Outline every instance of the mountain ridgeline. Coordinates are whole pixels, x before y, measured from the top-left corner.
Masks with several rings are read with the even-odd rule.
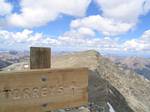
[[[126,70],[130,70],[129,69],[134,71],[140,75],[141,75],[150,80],[150,58],[135,57],[124,57],[110,56],[112,57],[108,57],[108,58],[120,67],[122,67],[122,69]]]

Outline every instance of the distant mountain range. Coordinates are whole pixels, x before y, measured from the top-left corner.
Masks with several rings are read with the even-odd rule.
[[[0,54],[0,70],[3,68],[15,63],[17,63],[29,60],[29,53],[28,52],[24,52],[10,51],[1,51]]]
[[[13,63],[10,63],[6,61],[0,60],[0,71],[3,67],[4,68],[12,64]]]
[[[108,56],[103,56],[109,58],[110,60],[118,66],[119,66],[120,70],[121,69],[127,70],[125,71],[131,70],[135,72],[140,75],[141,75],[150,80],[150,58],[136,57],[121,56],[111,55],[106,55]],[[0,69],[10,65],[11,64],[20,62],[29,61],[29,51],[24,51],[22,52],[13,50],[7,51],[6,52],[5,50],[0,52]],[[54,57],[62,55],[69,54],[67,53],[72,54],[76,52],[67,52],[63,51],[61,52],[52,52],[52,57]]]
[[[116,64],[121,67],[125,70],[126,70],[130,69],[143,76],[150,80],[150,58],[135,57],[122,57],[112,56],[107,57]]]

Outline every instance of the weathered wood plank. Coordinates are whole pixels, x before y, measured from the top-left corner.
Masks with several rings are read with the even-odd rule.
[[[30,50],[30,68],[33,69],[49,68],[50,68],[51,64],[51,49],[50,48],[46,48],[42,47],[44,48],[40,47],[31,47]]]
[[[0,112],[48,112],[46,111],[62,108],[67,108],[74,107],[86,104],[88,101],[88,94],[87,90],[88,86],[88,69],[86,68],[79,68],[73,69],[69,68],[71,69],[47,69],[35,70],[12,72],[1,72],[0,75]]]

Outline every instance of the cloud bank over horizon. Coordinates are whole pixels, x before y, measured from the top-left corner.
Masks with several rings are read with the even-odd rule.
[[[78,48],[78,50],[85,50],[94,49],[99,51],[114,52],[137,52],[141,53],[145,52],[146,53],[150,53],[150,43],[149,45],[150,39],[150,30],[145,31],[139,38],[120,42],[120,39],[107,37],[103,38],[87,37],[87,35],[93,36],[93,35],[92,31],[91,34],[87,34],[83,31],[90,30],[88,29],[81,29],[81,32],[79,29],[78,31],[74,30],[70,32],[67,32],[63,35],[56,38],[45,35],[41,33],[34,32],[31,30],[25,29],[21,32],[15,32],[17,33],[12,32],[9,32],[5,30],[0,30],[0,42],[7,46],[20,46],[26,47],[22,50],[26,50],[28,47],[33,46],[53,47],[61,48],[62,47],[67,48],[74,49]],[[1,44],[0,47],[2,47]]]

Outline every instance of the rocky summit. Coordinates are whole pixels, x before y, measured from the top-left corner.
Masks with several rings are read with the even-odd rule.
[[[90,71],[89,76],[89,105],[73,109],[66,109],[58,110],[56,111],[63,112],[67,111],[74,112],[89,112],[87,111],[96,112],[150,112],[150,81],[141,76],[140,76],[132,71],[126,72],[122,69],[119,68],[116,64],[112,63],[109,59],[105,58],[98,53],[98,52],[94,51],[90,51],[71,53],[56,56],[52,58],[52,68],[57,68],[88,67]],[[2,70],[13,70],[20,69],[18,70],[30,68],[29,67],[27,62],[23,62],[25,63],[21,63],[13,65],[12,65]]]

